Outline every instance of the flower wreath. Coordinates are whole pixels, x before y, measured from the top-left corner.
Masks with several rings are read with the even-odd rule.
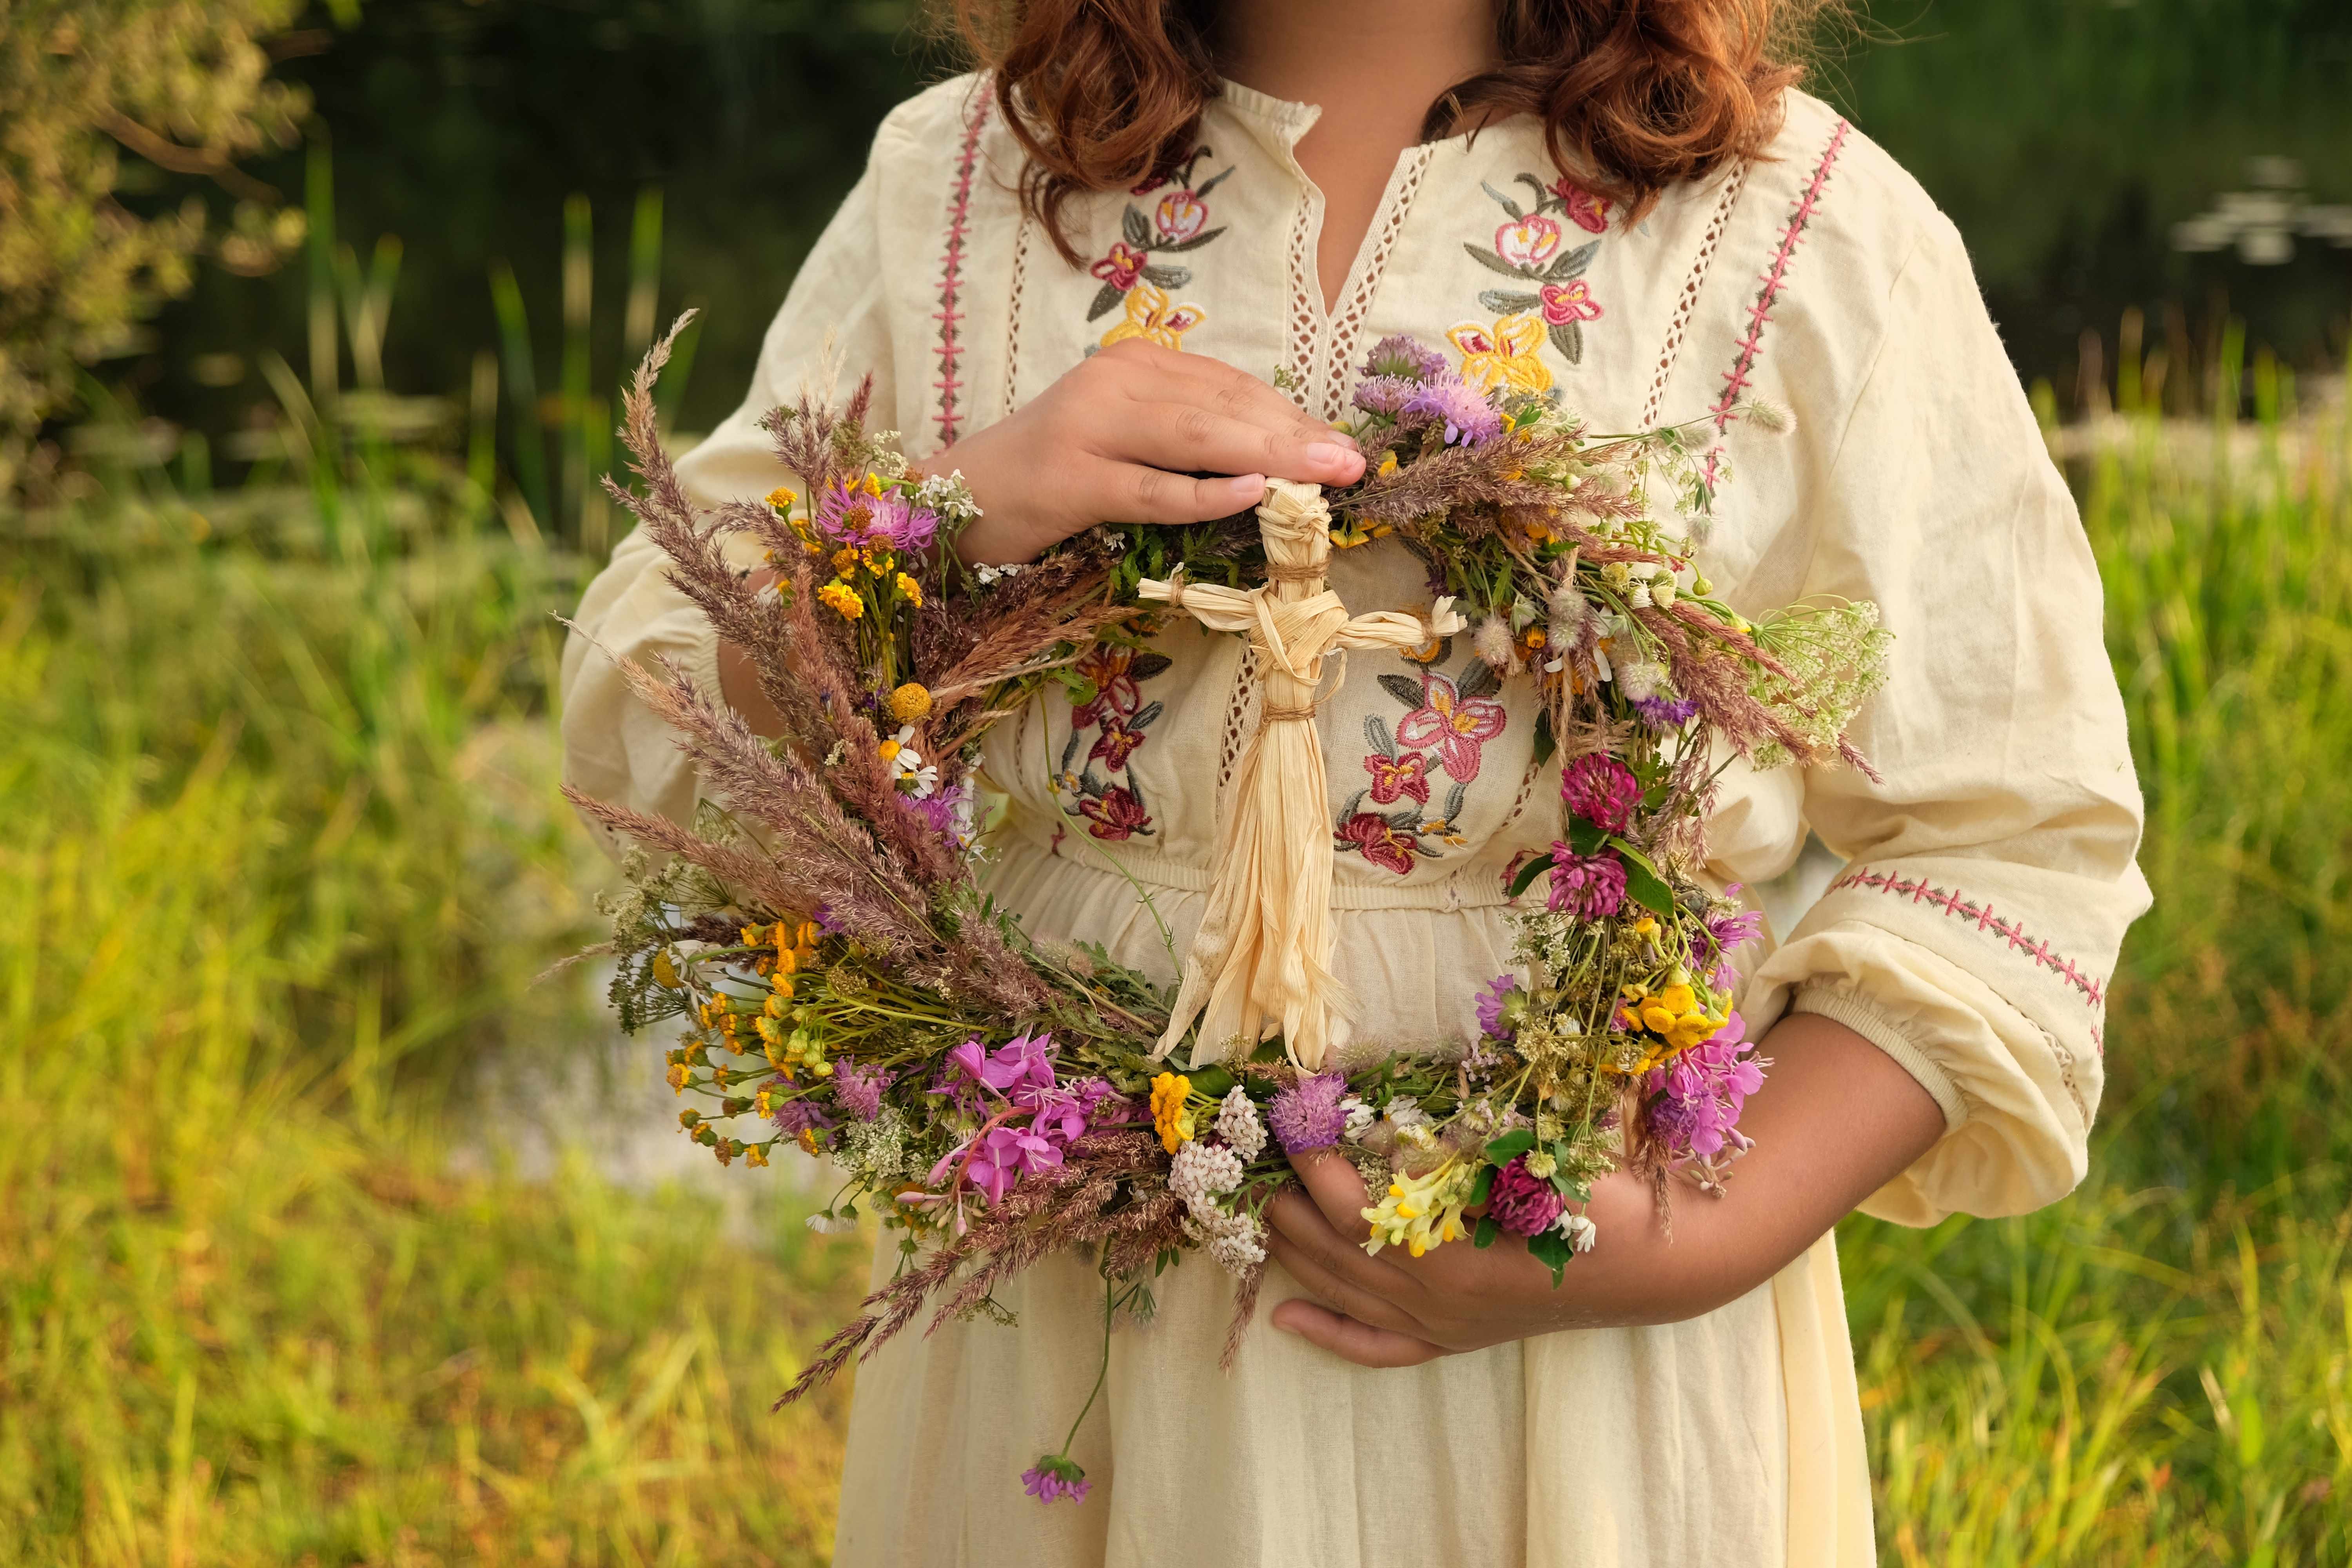
[[[848,1226],[864,1206],[901,1237],[899,1267],[777,1402],[795,1400],[892,1337],[938,1297],[932,1320],[1004,1313],[992,1292],[1027,1263],[1065,1247],[1090,1248],[1105,1283],[1105,1322],[1149,1313],[1156,1271],[1197,1247],[1239,1279],[1224,1363],[1235,1355],[1265,1274],[1264,1210],[1292,1175],[1286,1156],[1337,1146],[1367,1177],[1369,1251],[1516,1238],[1559,1279],[1597,1232],[1582,1210],[1596,1177],[1622,1168],[1717,1194],[1748,1141],[1736,1124],[1765,1067],[1733,1008],[1733,952],[1754,937],[1759,918],[1703,883],[1705,819],[1724,766],[1864,763],[1844,727],[1884,675],[1887,638],[1869,604],[1799,605],[1751,622],[1717,600],[1694,563],[1713,500],[1687,426],[1609,438],[1547,397],[1478,388],[1408,337],[1372,349],[1343,426],[1368,458],[1364,479],[1336,493],[1274,480],[1257,513],[1181,529],[1093,529],[1023,566],[964,568],[952,542],[980,512],[960,477],[918,473],[886,432],[867,433],[871,376],[844,405],[811,391],[764,420],[781,462],[810,489],[698,512],[658,443],[650,394],[677,327],[637,371],[623,431],[643,488],[606,484],[668,556],[673,581],[751,662],[782,731],[762,739],[670,660],[621,667],[718,795],[689,826],[568,792],[589,817],[635,841],[614,917],[612,996],[625,1028],[684,1020],[667,1061],[685,1132],[726,1163],[761,1166],[786,1142],[836,1162],[846,1185],[814,1225]],[[1421,646],[1475,624],[1478,654],[1541,694],[1537,760],[1565,752],[1557,842],[1511,874],[1515,898],[1546,879],[1548,897],[1512,917],[1522,967],[1486,988],[1472,1044],[1358,1043],[1328,962],[1329,831],[1313,704],[1331,648]],[[1221,812],[1211,900],[1177,987],[1160,989],[1096,946],[1036,941],[984,889],[977,740],[1051,682],[1092,697],[1076,665],[1101,643],[1137,645],[1169,613],[1251,638],[1264,710]],[[1349,616],[1323,581],[1329,552],[1395,533],[1449,590],[1426,615]],[[1034,1496],[1082,1499],[1088,1484],[1064,1447],[1024,1474]],[[756,592],[721,552],[724,533],[751,534],[779,575]],[[1786,411],[1753,405],[1757,423],[1786,428]]]

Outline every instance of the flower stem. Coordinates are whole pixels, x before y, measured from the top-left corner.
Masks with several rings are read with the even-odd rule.
[[[1105,1300],[1102,1357],[1097,1381],[1087,1401],[1066,1436],[1062,1448],[1055,1457],[1066,1459],[1078,1430],[1101,1393],[1107,1380],[1112,1321],[1118,1303],[1113,1295],[1113,1280],[1106,1269],[1103,1273],[1105,1283]]]

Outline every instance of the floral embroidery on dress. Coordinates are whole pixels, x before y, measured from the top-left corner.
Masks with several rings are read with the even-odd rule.
[[[1415,677],[1383,673],[1379,684],[1407,710],[1392,728],[1378,714],[1366,716],[1364,731],[1369,749],[1361,763],[1370,783],[1352,794],[1340,810],[1334,829],[1335,850],[1361,854],[1368,862],[1403,876],[1421,859],[1442,858],[1445,850],[1467,845],[1459,825],[1470,785],[1483,770],[1483,745],[1505,733],[1507,711],[1496,697],[1501,682],[1490,667],[1475,656],[1458,681],[1429,667]],[[1437,772],[1452,781],[1440,810],[1429,813]],[[1407,661],[1444,664],[1451,655],[1451,638],[1434,659]],[[1368,805],[1398,807],[1384,813],[1366,809]]]
[[[1209,227],[1208,195],[1235,171],[1232,165],[1195,186],[1192,174],[1199,162],[1214,155],[1204,144],[1184,161],[1135,187],[1129,195],[1139,199],[1167,189],[1148,214],[1135,200],[1127,205],[1122,215],[1122,237],[1088,270],[1101,283],[1086,317],[1090,323],[1124,306],[1124,320],[1111,327],[1098,344],[1102,347],[1137,337],[1181,351],[1182,335],[1206,318],[1199,305],[1174,302],[1171,291],[1187,287],[1193,278],[1190,268],[1154,258],[1200,249],[1225,233],[1224,226]]]
[[[1138,647],[1100,644],[1080,658],[1073,669],[1093,688],[1089,700],[1073,702],[1071,733],[1061,758],[1055,782],[1056,793],[1075,796],[1076,814],[1087,821],[1088,835],[1099,840],[1119,841],[1153,835],[1152,818],[1140,788],[1129,771],[1130,761],[1149,738],[1146,732],[1165,710],[1162,702],[1144,700],[1141,683],[1172,668],[1169,656]]]
[[[1517,287],[1486,289],[1479,302],[1496,316],[1491,324],[1463,322],[1447,334],[1465,355],[1464,375],[1486,390],[1505,384],[1522,391],[1543,392],[1552,387],[1552,374],[1537,354],[1546,340],[1572,364],[1582,363],[1584,322],[1599,320],[1605,312],[1583,277],[1601,247],[1599,238],[1569,247],[1561,219],[1593,236],[1606,232],[1611,203],[1563,177],[1548,185],[1536,174],[1523,173],[1516,177],[1534,196],[1530,206],[1482,182],[1482,187],[1502,208],[1507,218],[1495,232],[1491,247],[1466,241],[1464,249],[1483,266],[1511,279]]]

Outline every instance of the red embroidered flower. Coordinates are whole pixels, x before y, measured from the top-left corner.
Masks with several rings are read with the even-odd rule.
[[[1370,796],[1374,802],[1387,805],[1406,795],[1425,805],[1430,800],[1431,785],[1425,771],[1426,759],[1420,752],[1410,752],[1392,758],[1377,753],[1365,755],[1363,764],[1371,776]]]
[[[1588,191],[1563,176],[1551,186],[1552,193],[1565,204],[1568,216],[1580,226],[1591,233],[1600,234],[1606,229],[1611,204],[1610,200]]]
[[[1091,275],[1123,291],[1132,288],[1149,263],[1148,253],[1120,241],[1113,243],[1108,255],[1090,268]]]
[[[1462,697],[1452,679],[1431,671],[1423,676],[1423,706],[1402,718],[1396,727],[1396,738],[1401,747],[1437,749],[1442,767],[1454,781],[1466,784],[1476,779],[1481,764],[1483,742],[1503,734],[1507,713],[1501,703],[1490,700]]]
[[[1163,197],[1157,206],[1155,216],[1156,226],[1162,239],[1172,244],[1189,240],[1202,231],[1207,220],[1209,211],[1194,191],[1184,188]]]
[[[1097,694],[1093,700],[1073,710],[1073,726],[1081,729],[1103,722],[1108,716],[1131,717],[1141,707],[1142,698],[1139,681],[1132,672],[1137,654],[1135,648],[1099,644],[1076,661],[1075,672],[1096,686]]]
[[[1079,814],[1089,819],[1088,834],[1099,840],[1127,841],[1133,834],[1149,828],[1151,820],[1136,795],[1125,786],[1113,785],[1099,797],[1079,801]]]
[[[1100,734],[1088,753],[1091,760],[1100,760],[1112,771],[1124,769],[1130,755],[1144,743],[1147,737],[1142,731],[1129,727],[1117,717],[1105,718]]]
[[[1580,279],[1565,285],[1547,283],[1540,287],[1541,309],[1545,321],[1551,325],[1563,325],[1570,322],[1595,320],[1603,314],[1602,307],[1591,298],[1588,283]]]
[[[1506,261],[1521,268],[1532,268],[1549,260],[1560,243],[1561,231],[1558,223],[1550,217],[1539,215],[1531,215],[1498,227],[1494,237],[1496,255]]]
[[[1413,870],[1416,842],[1412,837],[1391,826],[1383,818],[1369,813],[1357,815],[1339,826],[1336,837],[1341,844],[1358,848],[1367,860],[1402,876]]]

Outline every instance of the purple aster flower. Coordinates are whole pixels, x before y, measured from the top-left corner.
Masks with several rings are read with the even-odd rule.
[[[1482,991],[1476,1002],[1476,1016],[1483,1036],[1504,1041],[1516,1037],[1516,1029],[1507,1017],[1510,999],[1522,994],[1516,975],[1506,973],[1496,977]]]
[[[842,1108],[862,1122],[874,1121],[879,1112],[882,1092],[893,1079],[893,1075],[882,1068],[844,1064],[838,1066],[833,1079],[837,1100]]]
[[[1268,1108],[1268,1124],[1287,1153],[1296,1154],[1336,1144],[1346,1126],[1346,1115],[1339,1103],[1346,1091],[1346,1079],[1342,1074],[1300,1076],[1295,1085],[1278,1091]]]
[[[938,515],[929,509],[917,506],[893,489],[876,496],[860,484],[837,481],[828,487],[814,510],[814,523],[820,534],[834,543],[862,547],[879,543],[901,553],[920,550],[932,542],[938,530]]]
[[[1694,968],[1706,964],[1710,945],[1717,956],[1709,980],[1717,990],[1728,990],[1738,980],[1738,971],[1728,956],[1759,938],[1764,918],[1760,911],[1748,910],[1729,916],[1709,915],[1705,921],[1705,939],[1695,933],[1690,944],[1690,963]],[[1736,893],[1738,889],[1737,884],[1727,891]]]
[[[1624,865],[1612,851],[1589,857],[1578,855],[1565,843],[1556,842],[1552,847],[1553,862],[1548,907],[1553,912],[1563,912],[1582,920],[1597,920],[1615,915],[1622,908],[1626,886]]]
[[[1556,1223],[1565,1203],[1549,1180],[1536,1177],[1527,1171],[1524,1154],[1497,1170],[1487,1197],[1487,1213],[1504,1231],[1525,1237],[1536,1237]]]
[[[1025,1492],[1045,1504],[1066,1499],[1083,1503],[1091,1486],[1082,1468],[1072,1461],[1059,1456],[1046,1456],[1022,1474]]]
[[[1561,797],[1570,811],[1611,834],[1625,833],[1641,794],[1637,780],[1621,761],[1605,753],[1592,752],[1577,757],[1562,771]]]
[[[928,823],[934,832],[959,848],[968,847],[974,837],[973,808],[975,791],[969,781],[922,798],[908,798],[903,803]]]
[[[1381,375],[1358,383],[1352,395],[1353,406],[1367,413],[1392,416],[1398,416],[1421,389],[1421,382],[1400,375]]]
[[[807,1099],[794,1098],[782,1100],[774,1105],[772,1120],[780,1131],[788,1137],[797,1138],[804,1131],[824,1132],[836,1124]]]
[[[1444,374],[1447,366],[1443,353],[1426,348],[1412,336],[1400,334],[1383,338],[1373,345],[1360,372],[1365,377],[1394,377],[1424,383]]]
[[[1425,384],[1399,411],[1403,416],[1421,415],[1444,425],[1445,445],[1479,446],[1502,435],[1503,417],[1482,393],[1455,375],[1450,374]]]
[[[1699,705],[1695,700],[1650,697],[1634,700],[1632,705],[1643,721],[1654,730],[1663,731],[1680,728],[1696,713]]]
[[[1759,1089],[1768,1060],[1753,1057],[1754,1045],[1744,1040],[1744,1023],[1735,1011],[1715,1037],[1677,1055],[1670,1063],[1647,1074],[1643,1087],[1656,1098],[1648,1108],[1649,1127],[1665,1146],[1670,1162],[1677,1166],[1693,1163],[1710,1164],[1728,1147],[1737,1155],[1752,1143],[1736,1129],[1746,1098]]]

